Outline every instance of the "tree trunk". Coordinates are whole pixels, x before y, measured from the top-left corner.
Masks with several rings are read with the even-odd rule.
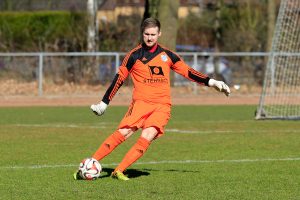
[[[95,39],[96,37],[96,4],[95,0],[87,0],[87,8],[88,20],[87,41],[87,51],[90,52],[94,52],[96,49]]]
[[[159,41],[161,44],[172,50],[176,50],[176,43],[178,24],[178,16],[179,0],[166,0],[162,1],[156,0],[146,0],[145,3],[145,8],[144,19],[148,17],[158,18],[161,23],[162,35]]]
[[[215,17],[214,31],[215,33],[215,45],[214,43],[215,52],[219,52],[219,41],[221,40],[221,36],[220,27],[221,27],[220,22],[221,8],[223,4],[223,0],[217,0],[216,6]]]
[[[276,6],[276,2],[273,0],[268,0],[268,30],[267,43],[266,50],[267,52],[271,50],[272,44],[272,40],[274,32],[275,26],[275,20]]]
[[[159,42],[163,45],[170,49],[175,51],[176,49],[177,30],[178,28],[178,16],[179,0],[163,0],[165,1],[160,1],[158,9],[158,19],[160,20],[162,28],[162,35],[160,38]]]
[[[145,3],[144,19],[151,17],[156,18],[158,18],[158,14],[159,0],[146,0]]]

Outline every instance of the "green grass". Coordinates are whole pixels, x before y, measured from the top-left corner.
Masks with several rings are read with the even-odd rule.
[[[120,146],[110,155],[101,161],[104,168],[100,179],[93,181],[73,181],[72,176],[82,158],[88,157],[95,151],[105,138],[113,132],[126,111],[126,107],[111,106],[103,117],[97,117],[91,113],[88,107],[36,107],[0,108],[0,147],[1,151],[0,168],[0,199],[139,199],[260,199],[300,199],[300,121],[254,121],[254,106],[173,106],[171,119],[167,127],[165,135],[154,142],[144,156],[135,164],[130,167],[127,172],[131,180],[127,182],[122,182],[108,178],[109,174],[140,135],[140,131]]]

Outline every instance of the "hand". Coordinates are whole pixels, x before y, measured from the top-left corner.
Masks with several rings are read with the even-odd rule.
[[[222,81],[218,81],[213,79],[210,79],[208,83],[208,84],[210,87],[214,87],[217,91],[222,92],[227,96],[231,95],[230,94],[230,90],[228,86]]]
[[[90,106],[92,107],[90,107],[93,112],[97,115],[99,116],[103,115],[108,105],[102,101],[98,104],[94,104]]]

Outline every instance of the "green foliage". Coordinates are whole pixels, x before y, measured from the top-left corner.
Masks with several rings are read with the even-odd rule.
[[[119,16],[117,22],[103,23],[100,24],[99,39],[99,51],[121,51],[126,52],[128,51],[140,42],[140,24],[142,19],[141,19],[140,15],[136,14],[134,14],[130,16],[122,16],[124,15]]]
[[[265,12],[266,4],[251,4],[250,1],[245,1],[247,2],[241,4],[234,7],[222,7],[221,12],[221,26],[223,34],[223,51],[264,51],[267,41],[267,25],[266,20],[267,16]],[[232,42],[234,36],[234,42]]]
[[[262,2],[258,4],[250,1],[242,3],[237,2],[231,6],[224,4],[220,7],[219,30],[221,35],[219,39],[220,45],[219,47],[220,51],[264,51],[267,41],[267,22],[266,24],[267,13],[265,12],[267,4]],[[217,12],[218,11],[214,8],[202,10],[202,13],[198,15],[190,13],[187,18],[180,20],[180,25],[178,34],[177,43],[182,44],[190,44],[202,46],[203,48],[213,47],[217,39],[216,36],[215,23]]]
[[[82,13],[53,11],[45,11],[41,12],[4,12],[0,13],[0,51],[45,51],[58,50],[62,47],[58,44],[62,41],[70,43],[74,45],[83,44],[84,43],[80,41],[85,34],[86,27],[85,18],[85,14]]]
[[[177,44],[179,44],[198,45],[202,47],[207,48],[213,44],[214,38],[214,29],[213,24],[214,24],[213,20],[214,18],[213,13],[209,12],[203,12],[203,14],[202,15],[198,15],[193,13],[189,13],[189,15],[184,19],[180,19],[179,22],[179,27],[178,31]]]
[[[0,12],[0,51],[84,51],[86,44],[86,32],[87,28],[86,17],[84,13],[61,11],[45,11],[41,12]],[[246,1],[235,1],[231,4],[222,4],[219,10],[220,15],[219,30],[222,36],[218,39],[220,51],[265,51],[267,43],[267,0],[259,1]],[[127,51],[136,45],[139,41],[139,26],[142,19],[139,13],[131,16],[119,16],[117,23],[100,23],[100,29],[98,42],[100,51]],[[203,48],[213,47],[217,39],[215,31],[216,8],[205,8],[198,14],[191,13],[187,18],[179,20],[179,26],[177,34],[177,44],[189,44],[202,46]],[[150,5],[149,12],[156,16],[158,11],[156,7],[158,4],[158,0],[151,0]],[[162,27],[164,36],[169,27]],[[168,24],[174,25],[174,21]],[[167,36],[169,39],[173,37]],[[176,34],[173,33],[174,38]]]

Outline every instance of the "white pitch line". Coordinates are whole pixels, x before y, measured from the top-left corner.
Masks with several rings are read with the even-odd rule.
[[[228,160],[173,160],[167,161],[169,160],[162,161],[138,162],[133,165],[147,165],[168,164],[187,164],[200,163],[198,164],[205,163],[240,163],[257,162],[288,161],[300,161],[300,157],[295,157],[297,158],[270,158],[252,159],[248,159]],[[15,169],[34,169],[53,168],[59,168],[74,167],[78,167],[79,164],[64,164],[60,165],[56,164],[58,165],[41,165],[21,166],[2,166],[1,165],[0,170]],[[107,164],[103,163],[102,166],[106,167],[107,166],[115,166],[119,164],[117,163],[113,163]]]
[[[82,125],[70,124],[64,124],[66,125],[62,124],[14,124],[16,125],[11,125],[9,126],[26,127],[30,127],[47,128],[89,128],[96,129],[103,128],[107,128],[106,125],[94,126],[87,125],[89,126]]]
[[[272,130],[200,130],[196,131],[192,130],[188,130],[172,129],[165,129],[165,131],[170,133],[193,134],[202,134],[219,133],[254,133],[252,132],[259,133],[268,133]],[[275,130],[282,133],[296,133],[300,132],[300,130],[290,129],[287,129],[283,130]]]
[[[165,129],[165,131],[169,133],[188,134],[202,134],[221,133],[247,133],[251,132],[260,133],[267,133],[271,131],[269,130],[191,130],[171,129]],[[102,129],[107,128],[106,124],[107,125],[112,123],[106,123],[104,122],[97,126],[93,126],[87,125],[89,126],[84,125],[72,124],[65,124],[67,125],[61,124],[21,124],[7,125],[9,126],[28,127],[40,127],[45,128],[43,127],[50,128],[85,128],[98,129]],[[277,130],[283,133],[296,133],[300,132],[300,130],[294,129],[286,129],[282,130]]]

